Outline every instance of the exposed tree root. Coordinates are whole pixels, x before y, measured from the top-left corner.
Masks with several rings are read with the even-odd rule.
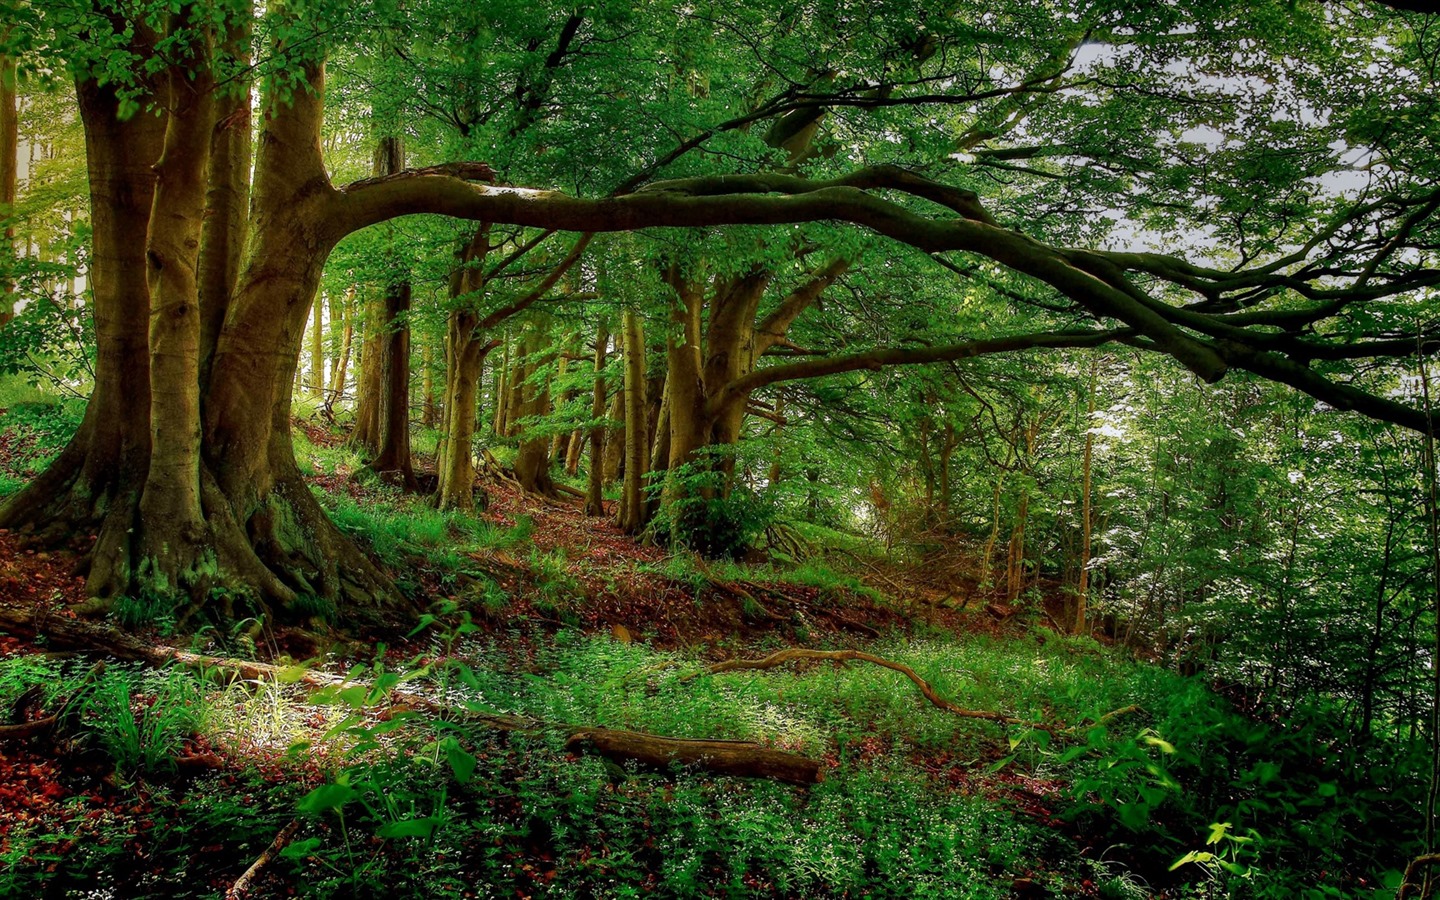
[[[813,784],[823,779],[819,762],[799,755],[773,749],[752,742],[681,739],[624,730],[545,722],[512,715],[459,710],[414,694],[394,690],[409,708],[458,717],[499,730],[530,733],[559,732],[568,736],[566,747],[575,752],[592,752],[617,761],[633,761],[647,767],[663,768],[673,763],[687,764],[717,774],[773,779],[796,784]],[[282,667],[241,659],[214,657],[150,643],[94,622],[52,616],[43,611],[0,606],[0,626],[12,633],[27,635],[44,634],[52,643],[100,650],[126,660],[142,661],[157,666],[173,662],[208,673],[224,673],[250,680],[279,680]],[[352,686],[357,683],[329,673],[305,671],[297,682],[309,688]],[[286,681],[295,681],[291,672],[285,671]]]
[[[940,696],[931,685],[906,665],[858,650],[817,650],[801,648],[792,648],[777,652],[761,659],[737,659],[714,664],[703,671],[687,677],[691,678],[706,674],[711,675],[740,670],[769,670],[797,661],[824,660],[840,662],[855,661],[867,662],[905,675],[932,705],[956,716],[985,720],[1008,725],[1023,725],[1054,733],[1059,730],[1056,726],[1035,723],[992,711],[972,710],[957,705]]]
[[[840,662],[855,661],[867,662],[900,673],[909,679],[932,705],[956,716],[990,721],[1006,725],[1018,725],[1055,734],[1073,730],[1050,724],[1032,722],[992,711],[974,710],[959,706],[940,696],[931,685],[906,665],[858,650],[838,650],[830,651],[799,648],[792,648],[777,652],[761,659],[737,659],[714,664],[701,672],[686,676],[686,680],[704,675],[711,675],[740,670],[769,670],[797,661],[824,660]],[[1128,706],[1103,715],[1098,722],[1103,723],[1117,717],[1138,711],[1138,707]]]

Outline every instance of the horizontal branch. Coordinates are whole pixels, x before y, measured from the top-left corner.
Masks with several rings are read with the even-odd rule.
[[[878,349],[860,353],[769,366],[751,372],[727,384],[712,400],[708,411],[713,415],[757,389],[774,383],[863,370],[878,370],[887,366],[912,365],[954,361],[988,355],[1031,349],[1092,348],[1134,334],[1129,328],[1100,331],[1044,332],[981,340],[938,347]]]

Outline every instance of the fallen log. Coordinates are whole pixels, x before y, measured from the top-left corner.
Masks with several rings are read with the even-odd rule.
[[[710,740],[680,740],[618,729],[580,728],[571,732],[565,746],[573,752],[588,752],[598,754],[617,762],[634,761],[649,768],[662,770],[675,763],[699,766],[714,773],[746,777],[757,777],[797,784],[812,784],[824,779],[818,762],[796,754],[765,748],[749,742]]]
[[[464,720],[504,731],[533,733],[556,732],[567,735],[567,747],[576,752],[593,752],[618,762],[633,761],[650,768],[664,768],[676,762],[718,774],[771,779],[797,784],[812,784],[824,779],[818,761],[751,742],[685,739],[607,728],[545,722],[507,714],[459,710],[405,690],[391,689],[408,707],[432,713],[461,716]],[[14,635],[33,636],[42,632],[50,642],[67,646],[100,650],[119,658],[159,666],[175,663],[207,672],[228,672],[247,680],[278,680],[316,689],[366,686],[362,683],[328,673],[282,667],[249,660],[216,657],[153,644],[98,623],[28,609],[0,606],[0,627]]]

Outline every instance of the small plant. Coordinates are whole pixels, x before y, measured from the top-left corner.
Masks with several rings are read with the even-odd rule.
[[[1190,864],[1198,865],[1214,878],[1218,878],[1224,873],[1244,878],[1250,874],[1250,868],[1240,861],[1242,856],[1246,856],[1251,848],[1247,846],[1255,843],[1259,835],[1251,828],[1245,836],[1231,833],[1232,826],[1231,822],[1211,823],[1206,843],[1208,850],[1190,851],[1169,867],[1172,872]]]
[[[673,500],[663,505],[652,527],[661,543],[687,548],[708,558],[721,559],[739,559],[750,549],[774,519],[776,512],[772,502],[742,486],[728,484],[727,476],[709,459],[702,459],[670,471],[665,489],[673,493]]]
[[[111,670],[102,675],[84,700],[83,715],[92,739],[112,760],[117,772],[127,777],[160,772],[173,768],[175,759],[184,742],[194,734],[206,717],[201,691],[192,676],[180,669],[171,669],[141,678],[126,670]]]

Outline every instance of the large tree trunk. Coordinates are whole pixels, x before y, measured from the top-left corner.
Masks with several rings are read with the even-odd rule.
[[[195,73],[174,65],[168,71],[168,117],[162,156],[155,166],[157,178],[147,236],[146,255],[150,305],[151,460],[141,504],[141,572],[163,594],[187,584],[208,591],[209,531],[201,505],[200,448],[201,441],[199,263],[214,115],[213,80],[206,72],[208,59],[200,59]],[[193,27],[187,6],[172,18],[174,30]]]
[[[382,606],[396,607],[402,599],[390,581],[324,514],[297,470],[289,430],[291,386],[298,363],[304,332],[325,260],[336,238],[328,229],[325,192],[315,190],[324,177],[318,139],[323,100],[321,67],[315,63],[307,72],[310,90],[297,90],[287,104],[268,97],[264,133],[257,151],[248,258],[218,343],[205,409],[204,460],[207,474],[206,512],[216,531],[215,541],[227,587],[220,614],[234,615],[233,598],[246,598],[254,607],[291,620],[315,613],[314,600],[297,608],[294,601],[304,597],[332,604],[343,620],[353,623],[376,619]]]
[[[90,275],[97,348],[95,385],[81,425],[58,459],[0,509],[0,527],[28,532],[41,544],[60,542],[98,528],[98,537],[84,560],[89,594],[108,599],[128,589],[131,579],[131,536],[149,463],[150,362],[148,351],[149,296],[144,242],[134,239],[148,231],[155,181],[154,167],[163,147],[165,119],[144,114],[121,121],[115,87],[82,80],[76,84],[80,115],[84,127],[93,230]]]

